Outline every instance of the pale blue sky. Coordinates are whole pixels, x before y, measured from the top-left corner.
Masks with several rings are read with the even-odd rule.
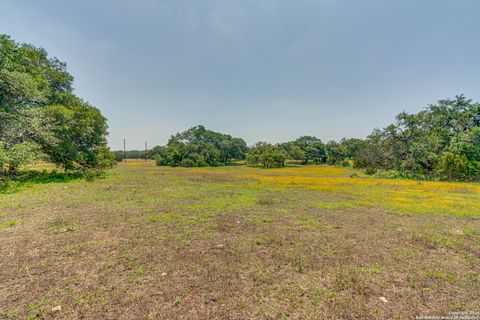
[[[200,123],[209,128],[244,138],[250,144],[259,140],[275,142],[290,140],[302,135],[315,135],[325,141],[344,137],[365,137],[375,127],[384,127],[401,111],[415,112],[439,99],[463,93],[476,101],[480,100],[480,24],[478,20],[480,0],[290,0],[163,0],[84,0],[80,1],[56,0],[0,0],[0,33],[10,34],[15,40],[43,47],[53,56],[67,62],[69,71],[74,75],[76,93],[100,108],[108,120],[110,131],[109,143],[114,150],[120,148],[125,137],[129,149],[142,148],[145,140],[151,145],[164,144],[170,135]]]

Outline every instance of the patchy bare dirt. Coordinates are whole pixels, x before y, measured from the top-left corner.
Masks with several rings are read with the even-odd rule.
[[[35,186],[13,194],[0,196],[0,319],[383,319],[413,319],[417,315],[444,315],[453,310],[478,310],[480,306],[480,225],[477,219],[444,215],[394,213],[383,208],[348,205],[333,205],[351,200],[342,194],[288,187],[265,183],[260,185],[227,172],[198,172],[193,169],[167,169],[141,163],[137,165],[120,165],[105,179],[89,182],[59,183]]]

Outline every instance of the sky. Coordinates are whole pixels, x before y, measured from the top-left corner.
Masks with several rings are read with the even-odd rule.
[[[151,146],[165,144],[171,135],[200,123],[213,130],[244,138],[249,145],[257,141],[282,142],[292,140],[302,135],[314,135],[325,141],[347,137],[366,137],[374,128],[387,126],[400,111],[416,112],[437,100],[461,94],[476,101],[480,101],[480,24],[478,20],[480,1],[476,0],[157,0],[43,0],[0,0],[0,33],[11,35],[14,40],[45,48],[50,54],[67,63],[68,70],[75,78],[75,93],[99,108],[109,121],[109,144],[114,150],[123,148],[123,138],[127,140],[127,149],[143,149],[145,140]]]

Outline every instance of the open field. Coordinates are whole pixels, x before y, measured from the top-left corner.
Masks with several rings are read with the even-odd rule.
[[[12,194],[0,194],[0,319],[7,319],[270,319],[411,319],[418,315],[444,315],[451,311],[480,310],[480,184],[425,182],[360,178],[354,170],[323,166],[313,166],[266,170],[237,166],[218,168],[178,168],[156,167],[151,161],[120,164],[104,179],[88,182],[78,180],[70,182],[32,185]],[[62,310],[51,311],[58,305]]]

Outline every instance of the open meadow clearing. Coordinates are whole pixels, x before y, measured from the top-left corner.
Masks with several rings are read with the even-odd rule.
[[[4,0],[0,5],[0,283],[0,320],[70,319],[93,320],[259,319],[264,320],[355,319],[480,320],[480,76],[480,26],[478,20],[480,1],[404,0],[400,1],[310,0],[280,1],[119,0],[115,1]]]
[[[250,319],[410,319],[418,315],[444,315],[451,311],[480,309],[480,185],[472,183],[423,182],[364,178],[354,170],[328,166],[302,166],[267,170],[236,166],[213,168],[179,168],[159,167],[150,161],[120,163],[106,178],[93,181],[76,180],[65,183],[33,184],[9,194],[0,194],[0,319]]]

